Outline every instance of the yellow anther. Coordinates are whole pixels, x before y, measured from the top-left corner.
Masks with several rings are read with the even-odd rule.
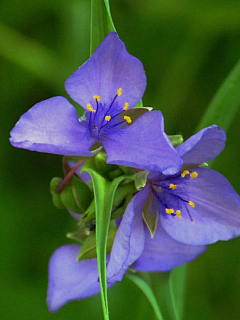
[[[191,178],[195,178],[198,177],[198,173],[194,171],[194,173],[193,171],[190,175]]]
[[[165,212],[168,214],[170,214],[174,213],[174,209],[170,208],[169,210],[169,208],[165,208]]]
[[[99,103],[100,99],[100,96],[98,95],[94,95],[93,98],[94,99],[98,101]]]
[[[195,207],[195,203],[192,201],[188,201],[188,203],[193,209]]]
[[[129,103],[126,102],[124,105],[123,109],[126,111],[129,107]]]
[[[188,170],[184,170],[181,174],[182,179],[183,178],[188,174],[189,174],[189,171]]]
[[[190,222],[195,223],[195,221],[193,220]]]
[[[105,116],[105,120],[108,121],[112,120],[111,119],[111,117],[112,116],[109,115]]]
[[[93,109],[90,103],[88,104],[87,105],[87,110],[94,113],[95,112],[97,111]]]
[[[117,95],[120,96],[122,95],[122,88],[119,88],[117,91]]]
[[[178,218],[181,218],[181,211],[180,210],[176,210],[176,214]]]
[[[170,184],[169,188],[170,186],[170,189],[174,189],[172,190],[176,189],[177,185],[173,184]]]
[[[123,120],[127,120],[126,121],[129,125],[132,121],[131,117],[125,115],[123,118],[125,119]]]

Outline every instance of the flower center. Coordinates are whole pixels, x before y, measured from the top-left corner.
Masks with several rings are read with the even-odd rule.
[[[169,216],[173,217],[182,218],[182,209],[185,208],[189,218],[192,223],[195,223],[189,211],[190,207],[195,209],[195,203],[191,200],[187,199],[189,194],[186,194],[186,188],[183,189],[182,186],[188,183],[189,179],[193,179],[198,177],[198,173],[195,171],[189,172],[189,170],[185,170],[176,176],[170,177],[164,177],[156,182],[156,181],[150,184],[152,192],[157,199],[161,205],[159,206],[164,208],[164,211],[161,210],[161,214],[163,214],[166,218]]]
[[[98,141],[101,140],[102,136],[119,129],[119,126],[124,126],[133,122],[129,116],[125,115],[121,118],[122,117],[118,117],[129,108],[129,105],[126,101],[123,107],[118,103],[118,97],[122,95],[122,88],[119,88],[116,94],[109,105],[101,101],[99,95],[94,95],[92,103],[88,103],[87,106],[86,119],[90,133],[95,137]]]

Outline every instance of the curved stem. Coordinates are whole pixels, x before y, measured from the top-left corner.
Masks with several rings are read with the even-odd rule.
[[[55,191],[56,191],[56,193],[60,194],[66,186],[73,175],[79,167],[83,164],[85,160],[79,160],[74,166],[67,174],[65,177],[60,183],[57,187]]]

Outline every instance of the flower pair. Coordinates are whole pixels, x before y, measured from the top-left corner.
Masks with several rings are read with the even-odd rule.
[[[107,163],[127,166],[148,171],[145,186],[135,194],[129,203],[122,218],[108,259],[107,274],[108,285],[110,286],[121,279],[129,266],[141,271],[167,271],[183,263],[190,261],[206,250],[206,245],[221,240],[227,240],[240,234],[240,199],[227,180],[219,173],[201,166],[205,162],[214,158],[224,149],[226,137],[224,131],[214,125],[199,132],[174,149],[164,130],[163,116],[160,111],[150,111],[135,119],[130,111],[142,98],[146,85],[146,78],[141,62],[127,52],[124,45],[118,38],[116,33],[111,32],[88,61],[67,79],[65,87],[71,98],[83,106],[86,112],[84,117],[78,118],[74,108],[64,97],[55,97],[38,103],[22,116],[12,131],[10,141],[14,146],[31,150],[73,156],[92,156],[91,149],[101,144],[107,154]],[[85,298],[100,292],[96,258],[77,262],[76,258],[80,247],[76,245],[67,245],[58,249],[51,258],[49,269],[48,303],[50,311],[55,312],[68,301]]]

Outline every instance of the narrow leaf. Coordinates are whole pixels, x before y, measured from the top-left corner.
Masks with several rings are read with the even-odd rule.
[[[111,31],[116,31],[113,23],[110,10],[109,1],[107,0],[91,0],[91,17],[90,38],[90,54],[92,54],[108,34]]]
[[[101,176],[98,172],[95,165],[94,159],[90,159],[83,164],[82,172],[87,172],[91,175],[93,183],[94,197],[95,201],[96,223],[96,238],[97,258],[98,262],[99,278],[101,291],[101,295],[104,318],[106,320],[110,319],[109,318],[107,292],[106,265],[107,239],[112,209],[115,192],[118,186],[124,179],[134,177],[125,175],[117,178],[112,181],[108,181],[105,177]]]
[[[240,60],[230,73],[217,92],[213,98],[200,123],[196,131],[198,131],[205,127],[210,126],[208,125],[216,124],[226,131],[229,127],[240,105]]]
[[[151,288],[150,287],[143,279],[136,275],[130,274],[128,274],[127,277],[129,279],[136,285],[137,285],[145,295],[148,300],[150,303],[155,313],[157,319],[159,320],[163,320],[163,316],[162,315],[156,299],[154,294]]]
[[[178,267],[172,270],[170,274],[169,281],[170,289],[172,300],[173,308],[175,312],[175,316],[177,320],[178,320],[182,319],[183,309],[185,297],[184,291],[185,285],[186,271],[187,265],[185,264],[183,265]]]

